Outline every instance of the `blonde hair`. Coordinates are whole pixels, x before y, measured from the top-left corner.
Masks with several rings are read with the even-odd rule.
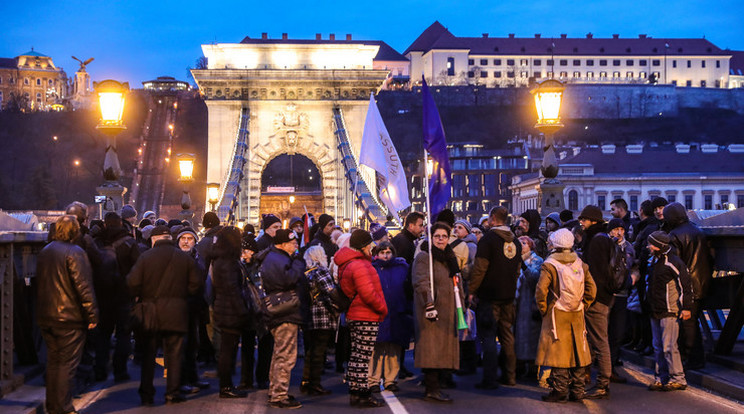
[[[59,241],[69,242],[77,238],[80,234],[80,224],[79,224],[76,216],[70,215],[64,215],[56,220],[54,229],[53,240]]]
[[[318,266],[327,267],[328,261],[325,251],[322,247],[318,245],[314,245],[307,249],[304,255],[304,259],[308,268],[310,268]]]

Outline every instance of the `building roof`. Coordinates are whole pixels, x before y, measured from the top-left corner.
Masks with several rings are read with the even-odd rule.
[[[25,56],[42,57],[48,57],[48,56],[35,51],[32,49],[31,51],[24,53],[18,56]]]
[[[283,38],[279,39],[261,38],[251,38],[247,36],[239,43],[244,44],[305,44],[309,45],[332,44],[355,44],[374,45],[379,46],[378,54],[372,59],[379,61],[408,61],[408,59],[393,48],[383,41],[367,40],[347,40],[347,38],[336,39],[332,40],[328,39],[295,39]]]
[[[17,68],[17,62],[15,58],[0,58],[0,68]]]
[[[635,55],[650,56],[730,55],[729,51],[722,50],[704,38],[653,38],[643,34],[636,38],[620,38],[617,34],[610,38],[595,38],[591,33],[583,38],[568,38],[565,34],[558,37],[543,37],[538,34],[529,38],[516,37],[512,34],[507,37],[489,37],[487,33],[480,37],[455,37],[437,21],[420,35],[403,54],[413,51],[427,51],[435,49],[467,49],[471,55],[582,55],[605,55],[609,56],[626,55]]]
[[[624,146],[617,146],[614,153],[605,152],[600,148],[584,148],[575,156],[571,156],[559,161],[561,166],[581,164],[592,164],[595,175],[600,174],[626,175],[633,174],[671,174],[690,173],[695,174],[740,173],[744,172],[744,152],[732,152],[724,148],[720,148],[715,152],[704,152],[698,147],[691,146],[688,153],[679,153],[674,145],[662,145],[657,147],[645,146],[641,153],[629,153]]]
[[[744,75],[744,51],[730,51],[732,57],[729,64],[730,66],[730,75],[737,75],[741,76]]]

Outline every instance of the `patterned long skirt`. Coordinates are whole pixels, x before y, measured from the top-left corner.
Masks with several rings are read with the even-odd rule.
[[[347,370],[347,379],[350,393],[366,391],[369,389],[368,380],[369,364],[374,351],[374,347],[378,334],[379,322],[359,321],[348,320],[348,324],[350,329],[351,343],[351,352]]]

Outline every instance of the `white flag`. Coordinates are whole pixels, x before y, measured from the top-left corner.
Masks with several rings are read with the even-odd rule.
[[[378,173],[378,187],[380,192],[379,196],[381,200],[388,208],[391,214],[397,215],[398,211],[405,209],[411,205],[409,198],[405,172],[393,143],[381,117],[372,92],[366,118],[361,145],[360,164],[370,167]]]

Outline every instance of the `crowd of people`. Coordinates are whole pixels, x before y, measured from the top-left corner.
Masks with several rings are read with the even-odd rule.
[[[450,209],[439,212],[427,232],[423,213],[410,212],[395,236],[380,224],[344,231],[330,215],[294,217],[284,229],[278,216],[263,215],[260,228],[225,226],[214,212],[205,213],[200,232],[187,221],[159,219],[150,211],[136,225],[137,213],[130,205],[88,223],[87,206],[75,201],[50,230],[50,242],[38,256],[38,322],[48,349],[46,409],[52,414],[75,412],[71,398],[75,372],[90,372],[96,381],[106,380],[112,367],[114,382],[129,381],[129,358],[142,365],[139,392],[141,405],[154,405],[155,355],[162,349],[166,371],[165,403],[177,403],[209,386],[199,375],[199,366],[216,366],[220,398],[245,398],[253,388],[267,389],[270,407],[299,408],[303,404],[289,393],[291,374],[300,353],[305,358],[299,391],[311,397],[332,393],[321,384],[332,348],[337,372],[343,373],[352,407],[380,407],[384,403],[374,395],[383,390],[398,392],[398,379],[414,376],[406,367],[406,351],[413,347],[413,367],[420,369],[425,401],[452,404],[452,398],[442,390],[456,386],[455,377],[483,373],[476,387],[486,391],[516,384],[517,379],[535,382],[549,390],[543,401],[560,402],[610,398],[610,383],[627,381],[616,368],[622,364],[619,349],[624,346],[656,357],[655,379],[648,390],[669,391],[686,389],[685,371],[705,364],[698,316],[712,271],[703,233],[687,219],[685,207],[659,197],[642,203],[635,218],[623,199],[612,200],[609,223],[598,206],[587,205],[575,220],[571,211],[550,214],[543,220],[535,209],[513,217],[504,206],[495,207],[478,224],[456,219]],[[239,353],[240,382],[234,384]]]

